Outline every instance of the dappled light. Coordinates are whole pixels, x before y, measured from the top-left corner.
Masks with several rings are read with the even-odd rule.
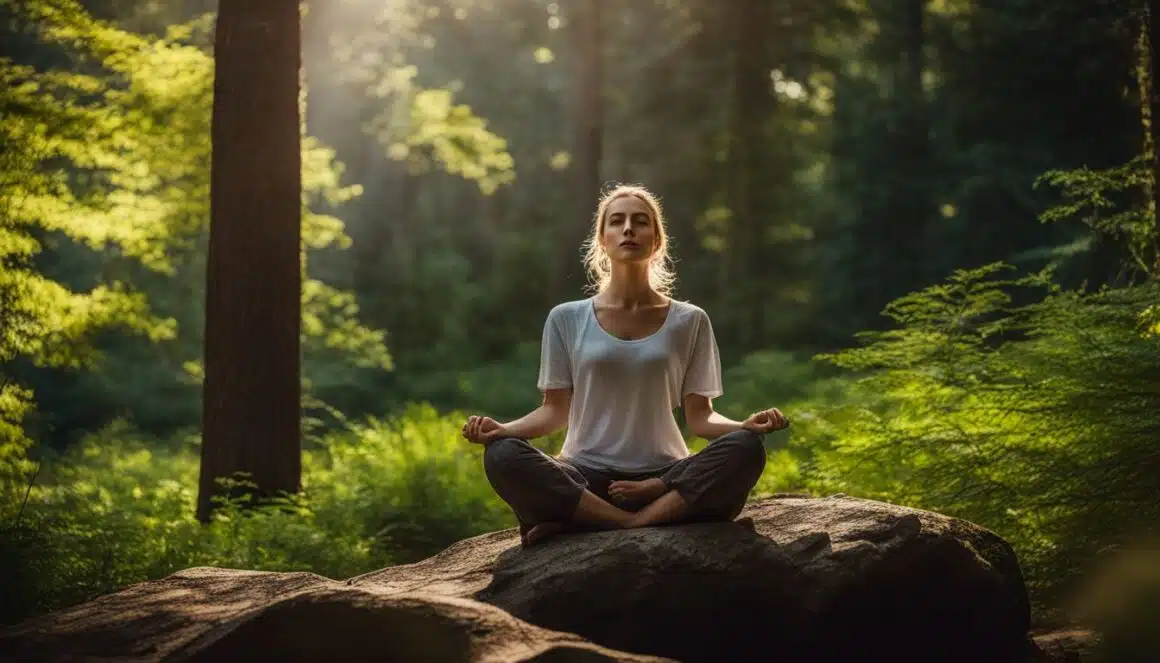
[[[1098,15],[1061,2],[757,0],[304,0],[299,11],[246,0],[0,0],[0,588],[0,625],[41,617],[67,640],[105,613],[130,611],[94,631],[111,649],[136,647],[126,628],[173,652],[195,641],[207,658],[308,614],[408,621],[419,613],[459,639],[472,619],[507,634],[545,625],[466,603],[512,590],[510,568],[554,575],[551,550],[639,552],[636,541],[657,547],[656,574],[685,553],[713,570],[729,565],[695,548],[729,540],[809,587],[787,558],[812,572],[866,557],[908,566],[897,550],[931,544],[922,572],[979,574],[1010,628],[1042,634],[1042,652],[1080,648],[1110,663],[1155,650],[1160,530],[1160,223],[1160,97],[1154,80],[1155,2],[1109,2]],[[699,529],[686,550],[679,534],[634,531],[692,520],[733,520],[740,511],[702,503],[716,474],[695,464],[716,454],[761,516],[755,529]],[[564,516],[502,484],[504,475],[529,492],[549,473]],[[673,655],[676,645],[636,639],[620,622],[584,628]],[[956,607],[969,582],[946,582],[956,601],[923,593],[924,582],[906,575],[917,597]],[[576,636],[535,632],[547,647],[586,656]],[[859,619],[811,599],[821,625]],[[389,592],[442,595],[427,612]],[[617,464],[592,461],[627,434]],[[866,599],[878,589],[850,575],[849,591]],[[626,371],[610,382],[584,382],[609,366]],[[609,509],[581,522],[589,494]],[[539,466],[503,466],[502,448]],[[612,503],[643,494],[639,509]],[[220,641],[200,637],[225,622]]]

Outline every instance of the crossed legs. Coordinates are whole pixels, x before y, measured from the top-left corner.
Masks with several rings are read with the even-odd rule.
[[[522,440],[514,438],[496,440],[486,447],[483,467],[496,493],[514,510],[529,545],[542,536],[577,525],[599,529],[631,528],[694,520],[732,520],[741,510],[750,491],[763,471],[766,458],[760,435],[747,431],[737,431],[716,439],[702,451],[677,462],[657,475],[633,481],[616,480],[605,474],[575,467],[551,457]],[[632,498],[619,505],[605,499],[605,495]]]

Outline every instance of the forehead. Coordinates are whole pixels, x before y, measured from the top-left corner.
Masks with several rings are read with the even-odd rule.
[[[633,195],[624,195],[613,200],[609,205],[607,213],[610,216],[614,214],[622,214],[629,216],[639,213],[648,214],[651,218],[651,211],[648,205],[641,199]]]

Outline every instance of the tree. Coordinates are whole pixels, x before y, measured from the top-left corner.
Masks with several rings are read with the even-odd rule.
[[[780,166],[772,141],[768,141],[766,127],[778,112],[769,73],[774,69],[770,56],[770,41],[766,32],[772,22],[772,8],[760,0],[732,2],[727,12],[736,39],[730,50],[733,78],[730,120],[727,198],[731,218],[728,226],[730,259],[721,262],[731,286],[724,289],[738,315],[732,322],[743,347],[756,348],[763,338],[766,324],[765,306],[748,305],[771,278],[766,240],[773,222],[771,209],[777,177],[770,177]]]
[[[600,0],[577,0],[574,4],[572,35],[574,40],[576,109],[573,168],[574,207],[575,218],[571,214],[564,216],[565,232],[562,247],[565,252],[561,264],[570,293],[578,291],[576,287],[583,282],[584,271],[577,260],[577,248],[591,227],[584,223],[585,215],[591,214],[600,192],[603,133],[602,61],[603,45]]]
[[[1160,153],[1157,146],[1160,141],[1160,127],[1157,122],[1157,112],[1160,112],[1160,94],[1155,83],[1157,67],[1157,57],[1156,41],[1160,36],[1156,4],[1155,0],[1147,0],[1139,9],[1140,20],[1138,46],[1139,52],[1139,61],[1137,67],[1138,83],[1140,91],[1140,105],[1144,144],[1143,153],[1148,161],[1150,188],[1148,192],[1150,198],[1156,237],[1160,237]],[[1160,274],[1160,252],[1157,252],[1157,258],[1153,266],[1155,273]]]
[[[219,6],[215,39],[215,75],[212,126],[211,215],[207,270],[204,353],[205,363],[202,420],[203,445],[197,517],[208,519],[220,478],[247,472],[259,497],[298,490],[301,472],[300,443],[300,348],[302,272],[300,238],[302,212],[299,97],[300,22],[298,3],[285,0],[223,0]]]

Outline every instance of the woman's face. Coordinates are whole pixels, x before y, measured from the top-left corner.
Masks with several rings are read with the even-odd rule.
[[[643,200],[631,195],[626,195],[613,200],[607,208],[601,240],[605,249],[612,260],[626,262],[647,261],[655,251],[659,240],[650,208]]]

